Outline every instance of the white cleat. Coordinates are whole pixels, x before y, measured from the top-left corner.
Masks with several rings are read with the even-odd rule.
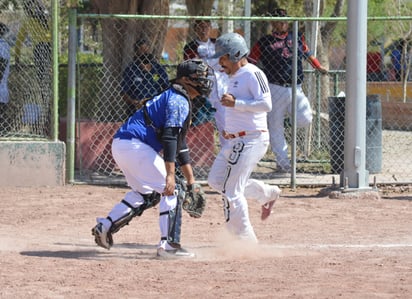
[[[194,258],[195,256],[195,254],[188,251],[182,248],[174,249],[170,250],[166,250],[162,248],[158,248],[157,251],[157,257],[164,259],[175,259]]]

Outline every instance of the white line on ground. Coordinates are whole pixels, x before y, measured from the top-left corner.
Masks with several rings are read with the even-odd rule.
[[[307,248],[314,249],[318,249],[341,248],[394,248],[401,248],[412,247],[412,244],[401,244],[403,243],[395,244],[397,243],[392,244],[388,243],[390,244],[297,244],[285,245],[279,244],[271,245],[267,244],[262,246],[272,247],[270,248],[276,247],[274,248],[288,249]]]

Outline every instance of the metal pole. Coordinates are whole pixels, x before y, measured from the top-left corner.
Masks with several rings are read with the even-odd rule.
[[[315,82],[316,90],[316,101],[317,105],[316,112],[316,127],[317,145],[317,149],[318,151],[321,147],[321,78],[319,73],[315,73],[315,78],[316,78]]]
[[[58,130],[59,126],[58,113],[58,106],[59,92],[58,85],[59,79],[58,58],[59,36],[59,30],[58,26],[59,22],[59,4],[57,0],[53,0],[52,3],[52,38],[52,69],[53,67],[52,73],[53,77],[52,86],[53,93],[52,124],[52,136],[53,141],[58,141]]]
[[[347,80],[345,110],[344,160],[344,169],[341,175],[340,185],[343,187],[346,180],[348,189],[366,189],[368,186],[368,173],[365,168],[366,150],[366,70],[367,36],[367,1],[349,0],[348,5],[348,41],[346,50],[347,54]]]
[[[76,84],[76,80],[75,76],[76,72],[76,59],[77,37],[77,12],[76,8],[69,8],[69,31],[68,54],[68,87],[67,110],[67,118],[66,122],[67,126],[66,155],[66,165],[67,179],[69,183],[74,183],[75,153],[75,104]]]
[[[296,97],[297,79],[298,51],[298,21],[293,21],[293,48],[292,71],[292,134],[291,157],[291,188],[294,189],[296,188],[296,130],[297,123],[296,120],[296,112],[297,108]]]
[[[250,35],[251,28],[251,24],[250,20],[245,20],[244,24],[244,28],[245,38],[248,48],[252,47],[251,46]],[[250,17],[251,15],[251,0],[245,0],[245,17]]]

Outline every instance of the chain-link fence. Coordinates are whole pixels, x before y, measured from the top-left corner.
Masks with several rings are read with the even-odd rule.
[[[160,83],[164,72],[169,80],[174,78],[174,67],[184,59],[206,54],[213,49],[207,42],[200,42],[194,37],[205,33],[210,25],[210,38],[216,38],[223,32],[223,28],[230,28],[228,20],[195,21],[191,19],[168,19],[167,24],[161,19],[153,20],[136,16],[132,18],[96,18],[81,16],[82,24],[86,28],[90,23],[102,38],[95,43],[95,53],[101,54],[103,62],[94,66],[79,64],[80,85],[78,94],[80,114],[78,120],[77,167],[81,174],[94,180],[121,175],[111,157],[110,144],[113,133],[131,113],[127,98],[135,100],[135,105],[163,88]],[[344,97],[338,97],[339,93],[345,90],[345,41],[337,36],[345,34],[346,22],[336,22],[338,33],[328,32],[329,40],[313,40],[308,33],[313,22],[301,22],[301,31],[307,39],[299,35],[299,49],[309,48],[323,66],[329,70],[327,75],[321,74],[305,59],[307,54],[302,52],[302,66],[298,65],[298,87],[310,101],[312,122],[309,126],[297,129],[296,155],[297,159],[297,184],[328,184],[332,182],[332,177],[343,170],[344,126]],[[378,43],[372,37],[368,52],[368,91],[366,124],[367,132],[366,166],[372,176],[377,176],[377,183],[390,182],[410,182],[412,178],[409,163],[408,148],[412,141],[410,125],[412,119],[410,81],[397,81],[395,65],[389,58],[397,41],[387,43]],[[205,180],[219,146],[213,107],[209,102],[196,105],[189,141],[196,177]],[[252,176],[285,184],[290,184],[290,174],[279,168],[284,158],[286,167],[291,157],[291,117],[287,107],[274,106],[274,109],[286,109],[285,117],[280,120],[278,114],[268,122],[271,128],[278,131],[265,158],[260,163]],[[272,96],[275,100],[288,101],[291,90],[291,70],[288,60],[291,56],[291,43],[277,48],[285,59],[278,65],[276,59],[263,59],[271,53],[264,47],[276,45],[277,40],[261,41],[261,59],[257,63],[266,73],[272,86]],[[261,28],[262,32],[251,38],[250,45],[253,52],[260,38],[273,29],[274,23],[255,20],[250,28]],[[124,37],[125,28],[145,28],[130,36]],[[234,22],[235,30],[244,34],[242,21]],[[138,45],[146,47],[149,54],[142,54]],[[147,71],[149,61],[153,57],[151,71]],[[164,71],[157,70],[157,62],[163,67]],[[405,68],[402,77],[409,78]],[[90,83],[82,78],[93,77]],[[284,142],[280,139],[284,128]],[[391,21],[387,20],[385,26],[390,26]],[[407,87],[403,93],[402,83]],[[371,27],[378,23],[370,22]],[[130,68],[135,70],[131,75]],[[399,159],[404,161],[398,165]],[[398,109],[396,114],[392,109]]]
[[[196,34],[201,34],[209,24],[212,39],[232,29],[246,36],[250,27],[250,47],[253,52],[258,41],[273,29],[276,18],[210,18],[210,23],[201,21],[196,29],[194,19],[187,17],[154,18],[140,15],[121,16],[77,14],[76,87],[75,158],[76,180],[104,183],[124,182],[122,174],[113,160],[110,149],[113,134],[142,101],[163,90],[174,77],[176,64],[195,53],[203,55],[212,49],[209,43],[194,42]],[[302,93],[308,98],[311,108],[311,125],[297,129],[296,149],[292,148],[292,118],[286,107],[285,118],[274,117],[269,125],[280,134],[254,172],[252,176],[280,184],[290,184],[290,173],[280,170],[283,161],[286,168],[294,150],[297,158],[297,185],[330,184],[343,167],[344,98],[341,93],[345,91],[346,21],[333,19],[320,22],[298,18],[300,27],[299,48],[309,48],[322,66],[330,71],[325,75],[316,70],[317,64],[306,60],[307,53],[302,53],[302,65],[298,72],[298,83]],[[401,22],[409,24],[412,19],[374,19],[368,23],[367,92],[367,141],[366,158],[372,181],[375,175],[378,183],[412,183],[412,163],[409,152],[412,142],[412,86],[409,73],[410,41],[402,41],[402,33],[383,38],[381,28],[394,28]],[[19,30],[29,17],[22,8],[9,14],[0,14],[0,21],[8,25],[10,32],[7,37],[11,48],[10,72],[8,83],[10,101],[1,125],[3,137],[48,136],[50,129],[51,90],[49,77],[44,74],[50,60],[48,50],[41,55],[42,63],[36,61],[36,49],[36,37],[21,39],[21,58],[16,62],[15,49]],[[205,180],[219,145],[213,106],[207,101],[195,103],[195,112],[188,139],[196,177],[200,180]],[[291,70],[287,64],[291,54],[292,44],[281,45],[280,40],[261,44],[260,55],[268,55],[270,46],[282,51],[283,63],[276,65],[275,60],[260,59],[257,63],[266,73],[271,83],[272,96],[279,99],[286,98],[291,91]],[[60,25],[59,108],[59,138],[65,141],[67,137],[67,80],[68,74],[67,11],[62,8]],[[280,138],[283,128],[285,142]],[[245,20],[250,22],[247,28]]]
[[[51,133],[52,89],[52,37],[50,3],[34,0],[26,0],[20,2],[12,9],[2,11],[0,18],[2,25],[0,41],[0,53],[5,66],[1,68],[0,101],[1,112],[0,131],[0,138],[49,138]]]

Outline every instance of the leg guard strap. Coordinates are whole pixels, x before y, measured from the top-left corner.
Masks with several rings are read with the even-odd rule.
[[[141,194],[144,200],[143,204],[137,207],[133,207],[131,204],[124,200],[120,202],[132,210],[130,212],[121,218],[114,221],[109,217],[106,218],[111,221],[112,225],[110,229],[110,233],[115,233],[119,231],[123,226],[128,225],[132,218],[137,216],[141,216],[144,211],[145,210],[155,206],[159,203],[161,198],[161,194],[157,192],[153,191],[152,193],[148,194]]]

